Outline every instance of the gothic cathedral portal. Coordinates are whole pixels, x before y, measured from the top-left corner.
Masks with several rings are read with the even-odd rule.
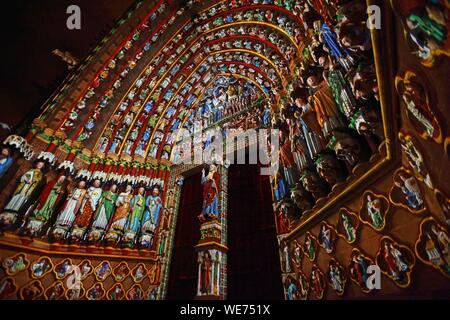
[[[53,20],[18,10],[10,11],[16,21],[29,21],[2,50],[10,54],[2,71],[0,127],[0,300],[193,300],[197,303],[219,303],[223,300],[358,300],[450,298],[450,177],[449,144],[450,4],[448,0],[142,0],[108,1],[108,9],[93,17],[94,1],[78,0],[79,4],[62,9],[66,19],[59,26],[61,4],[54,4]],[[88,47],[101,36],[99,43],[88,51]],[[43,83],[57,83],[45,91]]]

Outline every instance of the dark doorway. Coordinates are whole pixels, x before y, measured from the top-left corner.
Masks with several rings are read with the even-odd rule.
[[[228,272],[227,279],[227,299],[283,299],[283,291],[274,216],[272,206],[271,190],[269,177],[260,175],[260,169],[258,165],[233,165],[229,168],[228,189],[228,244],[229,250],[227,258],[227,268]]]
[[[196,294],[197,280],[197,258],[193,247],[198,243],[200,237],[198,217],[202,209],[202,201],[201,172],[186,178],[183,185],[180,201],[179,212],[177,219],[175,236],[171,262],[167,295],[167,300],[181,300],[186,299],[190,300],[194,298]]]

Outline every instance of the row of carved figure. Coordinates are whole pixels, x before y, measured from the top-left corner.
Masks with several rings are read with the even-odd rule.
[[[98,179],[88,182],[83,180],[75,181],[69,191],[70,179],[62,173],[58,173],[55,179],[47,183],[44,173],[45,162],[37,160],[34,168],[28,170],[20,178],[13,193],[6,203],[0,216],[0,224],[3,229],[17,230],[21,234],[36,237],[45,236],[52,240],[85,243],[100,243],[104,242],[115,245],[120,244],[124,246],[148,248],[152,246],[154,236],[161,218],[161,213],[163,208],[160,188],[156,186],[149,191],[143,186],[137,186],[134,191],[131,185],[119,186],[113,183],[108,183],[102,187],[102,181]]]
[[[153,132],[157,129],[164,130],[162,122],[158,128],[152,128],[153,121],[146,126],[146,122],[152,120],[156,115],[161,116],[164,109],[170,110],[169,104],[176,107],[182,102],[191,100],[192,94],[188,97],[189,89],[186,89],[193,83],[184,81],[186,72],[190,72],[199,62],[190,58],[198,55],[203,58],[205,54],[224,47],[218,44],[207,46],[202,45],[207,41],[211,42],[229,36],[257,35],[259,30],[264,29],[259,26],[250,27],[246,26],[233,27],[233,22],[259,18],[253,15],[253,11],[247,9],[235,12],[230,12],[225,19],[221,16],[211,20],[218,10],[210,10],[195,20],[204,24],[193,31],[193,22],[188,23],[185,27],[181,29],[151,62],[147,71],[136,82],[135,88],[128,92],[128,96],[122,99],[115,113],[115,117],[120,125],[118,130],[111,126],[112,122],[107,125],[113,132],[117,131],[118,135],[110,134],[110,130],[105,131],[98,145],[99,149],[108,152],[117,152],[123,148],[129,153],[146,154],[149,148],[148,144],[159,146],[162,139],[155,134],[154,141],[149,142],[140,138],[146,133]],[[281,52],[287,56],[293,51],[276,31],[269,34],[262,33],[260,37],[276,44]],[[262,43],[254,43],[248,39],[244,41],[239,40],[227,42],[225,49],[234,48],[246,49],[245,44],[249,48],[263,52]],[[274,19],[274,13],[270,11],[267,15],[262,14],[263,20],[270,18],[277,25],[281,28],[292,25],[293,21],[286,23],[288,18],[280,14],[278,19]],[[203,31],[208,31],[215,27],[221,27],[218,31],[210,33],[206,32],[205,36],[199,38],[197,43],[191,42]],[[286,68],[285,59],[275,58],[273,62],[277,66]],[[128,121],[143,111],[147,110],[145,116],[141,116],[139,121]],[[192,43],[187,48],[182,39]],[[267,75],[273,78],[274,70]],[[274,52],[270,56],[277,57],[278,53]],[[190,75],[194,78],[199,70]],[[221,28],[227,25],[231,25],[229,29]],[[256,32],[249,29],[256,28]],[[245,17],[241,16],[246,11]]]
[[[301,63],[300,77],[298,83],[294,85],[288,102],[282,105],[278,113],[272,119],[272,125],[280,130],[280,170],[272,177],[273,195],[278,207],[290,203],[292,198],[297,211],[297,218],[305,211],[310,209],[318,199],[326,196],[335,185],[344,182],[355,166],[368,160],[372,154],[377,153],[379,144],[384,140],[383,124],[381,118],[380,100],[370,33],[366,26],[366,6],[358,2],[349,2],[332,25],[323,22],[323,17],[312,9],[303,15],[305,23],[311,28],[319,26],[314,34],[309,36],[311,41]]]
[[[96,122],[99,117],[102,110],[107,107],[115,96],[115,91],[121,87],[122,83],[136,66],[139,61],[147,51],[149,51],[152,45],[158,38],[158,31],[148,27],[153,24],[157,17],[163,13],[167,5],[163,1],[158,8],[154,8],[153,13],[148,16],[133,32],[129,38],[117,52],[105,65],[99,72],[98,75],[92,82],[82,97],[78,100],[61,127],[62,131],[68,131],[76,127],[84,110],[91,105],[95,106],[87,119],[83,125],[83,129],[78,132],[76,138],[81,141],[86,140],[90,136]],[[174,20],[166,21],[165,26],[172,24]],[[181,9],[179,15],[184,11]],[[157,27],[161,28],[161,24]]]
[[[370,37],[368,30],[363,30],[363,10],[356,7],[358,15],[352,14],[335,24],[336,34],[331,30],[322,30],[310,45],[310,61],[305,61],[301,72],[303,80],[291,93],[292,103],[282,107],[276,124],[282,131],[281,139],[284,145],[280,153],[282,167],[272,180],[274,197],[278,207],[293,206],[290,197],[296,206],[297,218],[303,211],[311,209],[316,200],[326,196],[333,186],[344,181],[355,165],[368,159],[371,153],[377,152],[377,146],[384,138],[375,68],[372,57]],[[432,139],[439,144],[443,141],[443,134],[432,107],[429,91],[422,76],[412,71],[407,71],[397,76],[396,85],[403,107],[415,130],[425,139]],[[399,134],[400,141],[412,168],[418,172],[418,176],[424,179],[426,184],[432,187],[432,183],[423,163],[423,158],[408,135]],[[440,3],[427,3],[426,12],[433,12],[430,7],[444,9]],[[354,27],[351,31],[347,30],[349,25]]]

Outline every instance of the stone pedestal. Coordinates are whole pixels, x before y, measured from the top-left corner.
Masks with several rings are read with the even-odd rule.
[[[199,243],[200,244],[212,241],[218,241],[218,243],[220,243],[222,228],[220,224],[216,221],[209,221],[211,222],[206,222],[201,224],[200,230],[201,236]]]
[[[197,293],[195,299],[200,300],[224,300],[224,294],[221,290],[221,280],[225,271],[224,264],[227,248],[221,244],[221,240],[222,226],[216,221],[210,221],[202,224],[200,229],[201,233],[201,238],[198,245],[195,248],[197,254],[198,272]]]

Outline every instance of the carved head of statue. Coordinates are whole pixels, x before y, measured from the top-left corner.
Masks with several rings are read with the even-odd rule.
[[[306,191],[301,184],[297,183],[295,188],[291,191],[291,198],[294,203],[301,212],[303,212],[312,208],[313,202],[311,196]]]
[[[62,175],[58,178],[57,183],[61,184],[64,183],[65,179],[66,181],[66,176],[64,175]]]
[[[305,170],[301,179],[303,185],[306,190],[307,191],[311,193],[315,200],[316,200],[323,197],[327,195],[327,188],[325,187],[323,182],[317,173],[311,170]]]
[[[217,166],[213,164],[211,164],[209,168],[209,172],[211,173],[212,172],[217,172]]]
[[[86,181],[82,180],[80,182],[79,180],[78,187],[80,189],[84,189],[86,185]]]
[[[93,185],[95,188],[99,188],[101,184],[101,181],[99,179],[95,179],[97,180],[94,180]]]
[[[338,159],[343,160],[348,166],[352,168],[358,164],[359,162],[363,160],[364,156],[363,150],[361,145],[359,141],[354,137],[350,134],[345,132],[339,132],[335,134],[336,139],[336,143],[334,146],[334,150]]]
[[[9,148],[5,147],[4,146],[1,150],[0,158],[6,158],[10,156],[11,152]]]
[[[336,157],[332,154],[324,154],[319,156],[319,157],[316,161],[316,166],[317,172],[320,176],[322,178],[331,186],[332,186],[339,182],[344,181],[345,177],[343,173],[343,169],[341,164]]]
[[[44,169],[45,165],[45,162],[43,161],[37,161],[35,166],[37,167],[35,168],[41,170]]]

